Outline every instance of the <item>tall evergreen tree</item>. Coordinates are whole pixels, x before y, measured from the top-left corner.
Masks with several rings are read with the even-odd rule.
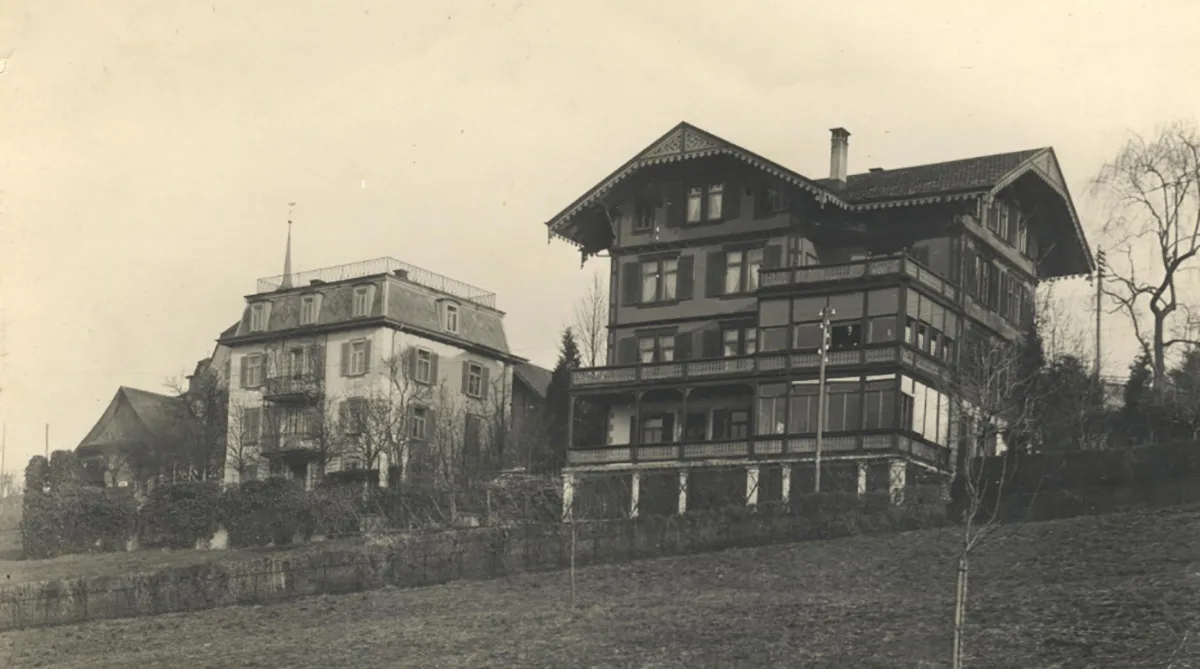
[[[540,470],[558,472],[566,463],[570,395],[569,392],[571,371],[580,368],[582,364],[580,352],[571,328],[567,326],[562,333],[558,360],[552,372],[547,393],[547,415],[549,426],[549,452],[544,454],[535,465]]]

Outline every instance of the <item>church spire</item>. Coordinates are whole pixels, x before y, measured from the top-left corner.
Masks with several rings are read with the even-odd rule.
[[[289,203],[289,213],[288,228],[285,257],[284,263],[283,276],[280,286],[281,289],[288,289],[292,287],[291,254],[291,228],[292,224],[290,207],[295,203]]]

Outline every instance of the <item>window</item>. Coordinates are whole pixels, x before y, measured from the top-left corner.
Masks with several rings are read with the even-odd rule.
[[[667,413],[663,414],[646,416],[642,418],[641,437],[640,443],[645,444],[665,443],[674,441],[674,414]]]
[[[888,343],[897,341],[897,328],[896,323],[898,319],[894,316],[872,318],[868,325],[869,329],[868,338],[869,343]]]
[[[713,414],[713,424],[712,439],[744,439],[749,436],[750,418],[750,411],[743,409],[714,409]]]
[[[483,437],[483,417],[477,415],[469,414],[465,416],[463,443],[463,457],[467,462],[469,466],[473,465],[475,460],[479,457],[480,449],[482,445]]]
[[[367,350],[368,348],[366,340],[357,340],[359,341],[350,342],[349,347],[350,357],[348,363],[348,375],[361,375],[367,373]]]
[[[261,408],[257,407],[243,408],[242,414],[241,437],[243,444],[256,444],[259,440],[261,429]]]
[[[794,348],[798,350],[817,350],[821,347],[822,341],[822,331],[820,322],[812,322],[808,323],[797,324],[794,329]]]
[[[802,394],[793,395],[790,399],[791,409],[789,419],[788,433],[796,434],[817,433],[818,423],[818,397],[816,388],[805,387]]]
[[[767,187],[759,190],[756,200],[756,212],[759,216],[763,216],[788,210],[788,201],[786,195],[782,192],[774,188]]]
[[[301,298],[300,320],[302,325],[312,324],[316,322],[316,295],[308,295]]]
[[[483,393],[483,368],[480,364],[474,363],[467,363],[466,382],[466,394],[472,397],[482,397]]]
[[[829,432],[850,431],[858,430],[861,423],[861,405],[862,395],[858,392],[838,392],[827,395],[827,424],[824,429]]]
[[[359,286],[354,288],[353,297],[353,317],[363,317],[368,315],[369,311],[369,286]]]
[[[895,401],[895,391],[889,390],[871,390],[864,393],[864,429],[882,429],[894,427]]]
[[[457,333],[459,329],[459,308],[457,304],[446,302],[444,308],[444,326],[447,331],[453,333]]]
[[[862,330],[860,322],[840,322],[831,325],[830,338],[830,350],[835,351],[856,348],[862,345]]]
[[[424,349],[416,349],[415,353],[413,375],[415,380],[421,383],[432,383],[433,365],[433,355],[431,351]]]
[[[307,371],[307,357],[303,348],[293,348],[288,352],[287,365],[285,372],[285,376],[289,376],[296,379],[301,378]]]
[[[674,300],[677,296],[678,265],[679,261],[675,258],[643,262],[641,266],[642,283],[641,298],[641,303],[649,303]]]
[[[363,432],[367,418],[367,399],[359,397],[351,397],[342,402],[339,408],[339,422],[345,434],[359,434]]]
[[[723,357],[732,357],[755,354],[757,349],[757,329],[750,327],[725,328],[722,335],[723,339]]]
[[[633,231],[636,233],[644,233],[652,230],[655,222],[655,207],[653,203],[647,202],[641,202],[636,205],[633,223]]]
[[[703,190],[697,187],[689,188],[687,200],[687,222],[691,223],[700,222],[702,219],[703,195]]]
[[[250,322],[250,332],[256,332],[264,331],[267,325],[268,307],[267,303],[256,303],[251,305]]]
[[[718,220],[722,218],[722,214],[723,192],[724,188],[721,183],[716,185],[710,185],[707,190],[707,220]]]
[[[704,412],[690,412],[685,416],[684,423],[684,432],[683,436],[684,440],[689,442],[702,441],[706,439],[707,421],[707,414]]]
[[[756,425],[756,431],[758,435],[783,434],[786,430],[785,418],[787,398],[782,396],[776,397],[759,397],[758,402],[758,413]]]
[[[263,384],[264,362],[263,356],[259,354],[245,356],[242,360],[242,372],[243,380],[242,387],[247,388],[258,388]]]
[[[763,264],[764,248],[729,251],[726,256],[725,294],[734,294],[752,291],[758,289],[758,273]]]
[[[668,362],[674,360],[674,349],[675,337],[671,335],[661,335],[657,336],[648,336],[639,338],[639,359],[641,363]]]
[[[425,439],[428,432],[428,418],[429,410],[425,407],[415,406],[411,408],[410,417],[409,434],[410,438],[421,440]]]
[[[1010,241],[1010,227],[1009,208],[1001,204],[997,206],[997,220],[996,233],[1003,241]]]

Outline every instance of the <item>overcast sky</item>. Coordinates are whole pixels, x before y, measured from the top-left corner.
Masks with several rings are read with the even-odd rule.
[[[216,334],[236,320],[257,278],[281,272],[288,202],[295,202],[293,264],[296,271],[388,255],[495,291],[514,352],[552,366],[559,334],[597,261],[581,271],[577,251],[559,241],[548,246],[544,221],[681,119],[812,176],[827,176],[830,127],[849,128],[851,172],[1053,145],[1082,210],[1088,181],[1130,132],[1151,132],[1158,123],[1200,112],[1200,11],[1193,2],[1043,1],[765,2],[539,0],[482,2],[304,1],[0,0],[0,264],[0,416],[7,426],[8,470],[18,470],[43,447],[43,424],[51,423],[51,449],[75,448],[122,384],[155,391],[211,352]],[[1133,350],[1115,321],[1106,372],[1121,374]]]

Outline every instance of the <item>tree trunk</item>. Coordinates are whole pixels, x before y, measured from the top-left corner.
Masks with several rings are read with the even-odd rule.
[[[1154,390],[1157,398],[1160,402],[1165,399],[1165,366],[1164,327],[1166,314],[1154,313],[1154,322],[1153,339],[1152,343],[1154,363],[1153,364],[1153,372]]]
[[[967,591],[969,568],[967,555],[965,553],[958,559],[957,582],[952,665],[952,669],[963,669],[965,623],[967,602]]]

